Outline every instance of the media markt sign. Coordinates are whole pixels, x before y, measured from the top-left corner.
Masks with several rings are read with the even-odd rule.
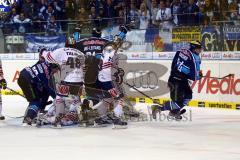
[[[10,7],[13,3],[19,1],[17,0],[0,0],[0,14],[2,12],[6,12],[10,11]]]

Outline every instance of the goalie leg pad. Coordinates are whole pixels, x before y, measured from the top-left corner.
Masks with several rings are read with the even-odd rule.
[[[115,102],[114,113],[117,117],[121,117],[123,114],[123,99],[119,99],[121,100],[117,100],[117,102]]]
[[[55,100],[55,104],[56,116],[58,116],[60,114],[64,114],[65,110],[65,105],[64,98],[66,97],[57,96]]]

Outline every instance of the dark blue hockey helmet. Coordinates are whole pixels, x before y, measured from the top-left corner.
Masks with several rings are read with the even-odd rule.
[[[102,33],[100,29],[98,28],[93,28],[92,31],[92,37],[95,37],[100,38]]]

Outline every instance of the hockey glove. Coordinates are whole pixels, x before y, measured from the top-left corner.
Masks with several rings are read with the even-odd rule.
[[[4,89],[4,91],[7,87],[7,83],[5,79],[4,78],[0,80],[0,89]]]

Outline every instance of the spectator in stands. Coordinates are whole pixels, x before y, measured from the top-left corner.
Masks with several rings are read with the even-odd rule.
[[[227,19],[226,18],[225,16],[230,14],[228,13],[224,13],[224,16],[223,13],[223,12],[227,12],[228,11],[229,3],[228,5],[228,0],[219,0],[218,7],[220,10],[219,11],[223,16],[223,19]]]
[[[152,0],[151,5],[151,21],[152,25],[156,27],[158,24],[158,22],[156,20],[157,13],[159,9],[158,5],[157,0]]]
[[[182,16],[183,18],[182,14],[183,10],[182,6],[180,2],[180,0],[174,0],[171,5],[171,9],[173,16],[173,23],[177,26],[182,24]]]
[[[205,0],[204,10],[204,14],[208,17],[209,17],[210,21],[211,22],[215,20],[217,20],[218,16],[219,18],[219,14],[218,9],[216,4],[215,6],[215,3],[209,0]]]
[[[208,16],[204,15],[203,23],[203,27],[209,27],[211,25],[210,20],[210,18]]]
[[[7,20],[6,22],[9,23],[14,23],[14,17],[18,15],[16,9],[17,8],[12,8],[8,15]]]
[[[79,9],[78,12],[76,19],[77,20],[78,20],[80,24],[88,23],[87,22],[87,21],[89,18],[85,9],[83,7]]]
[[[32,0],[25,0],[25,4],[24,2],[22,6],[22,11],[25,15],[27,18],[32,19],[33,19],[34,15],[34,3],[33,5]]]
[[[51,19],[49,18],[56,15],[55,11],[52,6],[53,5],[48,5],[47,10],[46,9],[43,13],[43,16],[45,21],[49,21]]]
[[[140,24],[139,29],[147,29],[149,24],[150,18],[150,14],[147,8],[145,3],[141,3],[139,12],[139,16]]]
[[[113,22],[112,18],[116,15],[114,10],[114,6],[112,0],[106,0],[106,3],[104,0],[103,5],[105,18],[109,18],[108,19],[107,21],[108,25],[112,25],[112,20]]]
[[[64,11],[66,16],[67,14],[67,19],[69,20],[73,20],[75,17],[75,9],[76,9],[74,4],[72,0],[66,0],[65,3],[65,7],[63,9],[63,13]]]
[[[166,0],[165,5],[166,3],[166,8],[171,8],[171,4],[172,0]]]
[[[57,23],[54,15],[53,14],[50,18],[50,19],[47,23],[46,27],[46,31],[47,35],[54,36],[58,34],[60,29],[60,27],[59,23]]]
[[[164,1],[160,1],[160,9],[158,11],[156,18],[157,21],[159,22],[160,28],[169,28],[171,26],[171,22],[172,18],[171,10],[170,8],[166,8],[165,2]]]
[[[25,17],[25,15],[22,11],[22,13],[19,14],[21,15],[17,15],[14,17],[14,21],[13,21],[15,26],[16,26],[17,31],[20,33],[25,33],[30,31],[31,23],[31,19]]]
[[[118,10],[117,20],[117,24],[125,24],[125,17],[124,10],[122,9],[120,10]]]
[[[229,6],[230,18],[229,18],[232,23],[232,25],[239,25],[240,23],[239,24],[240,17],[238,13],[238,4],[237,0],[235,0],[229,4]]]
[[[18,3],[20,2],[14,1],[12,5],[11,4],[11,8],[15,8],[17,14],[20,14],[21,12],[21,5]]]
[[[137,9],[136,8],[135,3],[131,3],[130,8],[130,10],[128,16],[128,22],[131,23],[132,27],[135,28],[139,28],[139,14]]]
[[[54,0],[52,4],[54,5],[52,5],[53,7],[54,12],[55,10],[55,14],[54,15],[56,19],[62,19],[66,17],[64,14],[66,13],[62,11],[64,10],[63,9],[65,5],[64,1],[60,0]],[[72,3],[74,5],[73,12],[75,8],[75,7],[74,3]]]
[[[37,0],[34,2],[34,6],[32,7],[34,7],[33,12],[33,20],[34,22],[37,18],[37,21],[39,19],[43,19],[42,11],[45,10],[46,7],[45,6],[43,2],[41,1],[43,0]]]
[[[93,6],[92,5],[90,12],[89,18],[91,21],[91,23],[93,27],[97,27],[99,23],[98,21],[98,17],[96,12],[96,8]]]
[[[199,12],[197,13],[197,17],[199,24],[199,25],[203,25],[204,23],[204,16],[205,18],[204,11],[204,7],[205,6],[201,5],[199,7]]]
[[[189,4],[187,8],[187,11],[184,13],[188,14],[186,15],[187,19],[187,25],[194,26],[198,25],[199,24],[199,20],[197,15],[199,11],[199,7],[196,5],[194,0],[189,0]]]

